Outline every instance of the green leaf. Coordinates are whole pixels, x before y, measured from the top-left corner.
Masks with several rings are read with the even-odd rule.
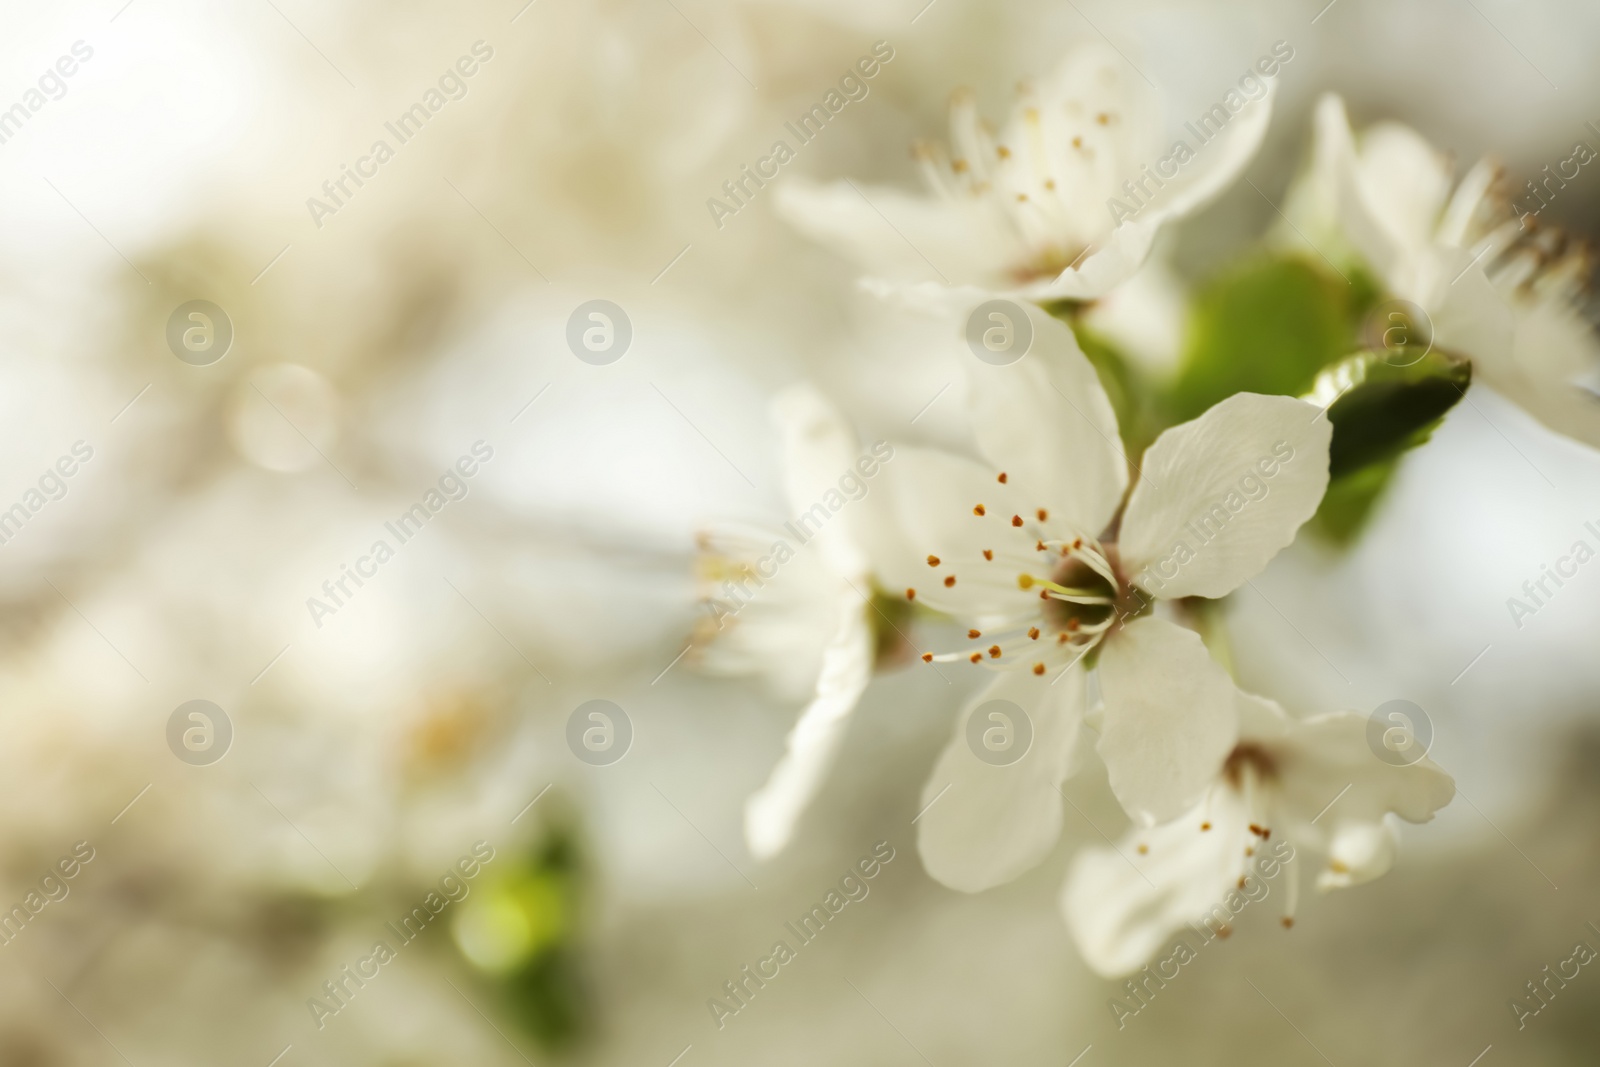
[[[1398,467],[1398,459],[1373,464],[1340,478],[1332,480],[1309,526],[1324,539],[1340,547],[1349,547],[1367,523]]]
[[[1376,295],[1366,278],[1334,276],[1298,257],[1269,255],[1249,259],[1209,282],[1195,297],[1182,365],[1166,400],[1172,424],[1194,418],[1219,401],[1240,391],[1297,396],[1307,392],[1324,366],[1357,348],[1359,323]]]
[[[1328,368],[1318,379],[1316,393],[1325,396],[1338,394],[1326,412],[1334,431],[1330,452],[1330,476],[1336,480],[1375,464],[1387,462],[1428,440],[1447,412],[1460,400],[1471,381],[1471,363],[1434,349],[1407,366],[1395,366],[1394,358],[1401,349],[1387,352],[1361,352]]]
[[[1404,453],[1426,442],[1451,408],[1460,401],[1471,381],[1471,364],[1439,351],[1429,351],[1405,367],[1394,364],[1410,358],[1402,348],[1384,353],[1361,352],[1329,367],[1318,378],[1315,395],[1337,396],[1326,411],[1334,432],[1330,449],[1330,484],[1311,526],[1326,539],[1347,547],[1364,527],[1394,475]]]

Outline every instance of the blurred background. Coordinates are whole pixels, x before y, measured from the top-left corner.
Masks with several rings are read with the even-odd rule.
[[[464,0],[460,3],[148,0],[5,6],[3,12],[0,112],[0,506],[29,513],[0,546],[0,909],[23,908],[0,938],[0,1063],[15,1067],[86,1065],[779,1064],[1587,1064],[1600,1048],[1600,978],[1587,968],[1521,1031],[1507,1003],[1582,940],[1600,948],[1600,707],[1600,574],[1584,572],[1519,629],[1504,602],[1600,518],[1600,459],[1480,387],[1404,465],[1363,540],[1347,554],[1302,539],[1227,608],[1242,682],[1303,714],[1410,699],[1426,710],[1460,794],[1430,826],[1407,829],[1404,862],[1378,883],[1303,904],[1293,931],[1254,915],[1119,1031],[1106,1002],[1120,990],[1082,965],[1055,901],[1072,850],[1127,826],[1100,773],[1072,780],[1064,839],[1048,861],[1008,887],[969,897],[927,879],[914,850],[919,789],[973,680],[906,671],[873,681],[826,787],[786,854],[758,864],[742,844],[741,807],[778,757],[800,700],[754,683],[700,677],[683,655],[695,620],[694,536],[707,522],[783,512],[768,402],[780,387],[810,380],[841,403],[867,440],[938,442],[956,434],[953,405],[925,407],[952,375],[944,355],[855,287],[857,268],[785,226],[767,188],[719,225],[705,204],[881,40],[895,57],[781,174],[916,185],[911,141],[944,136],[949,92],[970,85],[984,114],[1003,119],[1021,78],[1046,74],[1074,43],[1107,40],[1160,89],[1174,117],[1198,113],[1279,39],[1292,44],[1267,142],[1242,182],[1165,240],[1180,279],[1218,269],[1273,227],[1322,91],[1342,92],[1356,124],[1401,119],[1465,166],[1492,152],[1520,183],[1600,137],[1600,8],[1565,0],[980,3],[970,0]],[[880,841],[894,851],[869,892],[719,1029],[706,1004]],[[568,318],[593,299],[616,304],[632,327],[623,358],[598,366],[574,357]],[[569,719],[593,699],[622,709],[625,759],[588,763],[569,742]],[[1600,179],[1585,169],[1540,218],[1589,236],[1600,226]],[[431,492],[447,502],[406,538],[390,527]],[[429,92],[444,98],[421,129],[391,130]],[[181,343],[191,301],[207,301],[205,334]]]

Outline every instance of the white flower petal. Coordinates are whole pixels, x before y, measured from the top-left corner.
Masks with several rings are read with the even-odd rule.
[[[1454,780],[1427,756],[1410,765],[1398,766],[1378,758],[1368,740],[1368,717],[1352,712],[1339,712],[1292,722],[1286,740],[1274,742],[1284,808],[1297,823],[1287,830],[1297,841],[1317,837],[1309,822],[1325,811],[1318,825],[1357,821],[1377,824],[1390,812],[1412,823],[1425,823],[1454,797]],[[1244,735],[1252,736],[1248,724]]]
[[[1057,788],[1064,779],[1080,734],[1086,678],[1083,671],[1073,667],[1065,677],[1036,676],[1026,671],[1005,671],[961,713],[954,734],[924,787],[921,803],[927,807],[918,819],[918,848],[928,873],[946,886],[967,892],[977,892],[1010,881],[1038,863],[1052,849],[1061,829],[1063,799]],[[1014,763],[1000,767],[980,760],[967,743],[968,719],[988,701],[1007,700],[1027,714],[1033,732],[1029,750]],[[1007,723],[997,719],[992,729],[1005,730]]]
[[[1397,247],[1415,251],[1432,243],[1434,228],[1442,213],[1450,192],[1452,175],[1448,160],[1413,129],[1397,123],[1384,121],[1367,128],[1360,140],[1357,163],[1357,183],[1366,208]]]
[[[1148,257],[1162,223],[1153,210],[1148,218],[1127,219],[1100,239],[1099,247],[1084,257],[1076,267],[1068,267],[1055,278],[1032,283],[1022,289],[1020,295],[1041,302],[1066,299],[1085,301],[1100,298],[1133,275]]]
[[[1535,300],[1512,311],[1501,298],[1483,292],[1489,283],[1479,278],[1462,278],[1460,285],[1481,301],[1476,306],[1479,322],[1467,321],[1452,302],[1452,318],[1439,317],[1455,337],[1473,344],[1474,372],[1481,382],[1516,403],[1548,428],[1600,449],[1600,397],[1580,383],[1581,377],[1600,365],[1600,345],[1593,328],[1572,305],[1557,299]],[[1500,315],[1512,320],[1510,345],[1505,345],[1504,322]],[[1489,319],[1475,334],[1472,330],[1485,316]],[[1462,294],[1464,304],[1470,294]]]
[[[1213,915],[1212,931],[1226,921],[1214,911],[1244,875],[1248,860],[1236,837],[1219,831],[1203,832],[1197,829],[1203,818],[1213,819],[1218,827],[1242,826],[1247,818],[1234,792],[1219,787],[1211,792],[1203,813],[1198,807],[1170,822],[1124,835],[1115,848],[1085,847],[1074,857],[1059,901],[1069,930],[1086,963],[1101,976],[1114,977],[1136,971],[1167,945],[1169,936],[1191,923],[1200,924]]]
[[[882,470],[893,461],[894,448],[883,440],[864,448],[847,420],[831,400],[810,384],[798,384],[781,391],[772,403],[772,417],[780,432],[786,493],[792,523],[805,531],[817,531],[809,538],[832,569],[864,589],[868,573],[884,560],[900,558],[908,552],[883,483]]]
[[[1119,545],[1125,567],[1141,588],[1164,598],[1225,595],[1262,570],[1277,552],[1292,542],[1299,527],[1316,512],[1328,482],[1329,421],[1316,406],[1293,398],[1240,393],[1220,402],[1198,418],[1165,431],[1144,454],[1141,479],[1135,487],[1124,516]]]
[[[989,287],[1026,253],[1007,224],[986,201],[937,198],[890,188],[840,182],[820,186],[797,177],[787,180],[778,188],[775,203],[779,214],[806,235],[848,257],[870,273],[890,279],[938,279],[945,284]]]
[[[781,390],[771,402],[771,417],[780,432],[784,465],[784,485],[790,510],[799,512],[810,506],[829,488],[835,488],[839,475],[853,464],[859,448],[856,436],[835,405],[814,386],[801,382]]]
[[[1362,187],[1358,149],[1342,99],[1336,94],[1326,94],[1319,100],[1315,114],[1315,186],[1317,195],[1328,198],[1318,206],[1331,213],[1331,219],[1343,237],[1387,284],[1413,250],[1402,244],[1371,205]]]
[[[1433,344],[1441,350],[1473,359],[1476,369],[1495,379],[1521,375],[1513,357],[1516,323],[1510,304],[1493,286],[1469,250],[1439,248],[1417,257],[1411,286],[1398,295],[1416,301],[1427,310],[1433,325]]]
[[[761,860],[776,854],[787,845],[799,819],[824,780],[846,732],[850,716],[869,681],[874,660],[874,637],[867,614],[869,609],[856,594],[844,586],[839,604],[839,629],[823,653],[815,696],[804,710],[788,739],[786,752],[763,787],[748,799],[745,809],[745,835],[752,855]]]
[[[1317,888],[1322,891],[1353,886],[1373,880],[1390,870],[1397,857],[1399,843],[1397,827],[1386,820],[1378,822],[1358,822],[1337,824],[1329,851],[1329,865],[1317,875]]]
[[[718,522],[701,532],[700,581],[705,613],[696,625],[689,662],[705,673],[724,676],[756,675],[785,699],[800,699],[812,692],[824,649],[837,628],[837,601],[846,588],[821,554],[802,547],[795,551],[793,535],[763,527]],[[761,577],[764,568],[771,577]]]
[[[1255,156],[1270,125],[1275,85],[1269,78],[1267,96],[1247,104],[1218,134],[1200,148],[1191,162],[1180,169],[1144,208],[1109,232],[1077,267],[1069,267],[1049,283],[1029,287],[1026,292],[1032,299],[1095,299],[1131,276],[1144,261],[1161,225],[1196,211],[1231,185]],[[1130,161],[1129,173],[1135,173],[1141,164],[1155,164],[1155,160]],[[1114,188],[1110,195],[1123,195]]]
[[[1105,641],[1099,660],[1099,680],[1105,706],[1098,750],[1108,770],[1111,787],[1129,815],[1147,824],[1172,818],[1192,805],[1212,782],[1239,735],[1239,719],[1233,682],[1211,657],[1198,635],[1163,619],[1147,617],[1131,623]]]
[[[971,415],[979,450],[998,470],[1006,472],[1018,490],[1029,495],[1036,506],[1043,506],[1078,534],[1098,536],[1112,518],[1127,485],[1127,463],[1112,406],[1094,368],[1081,351],[1070,327],[1031,303],[1023,303],[1033,331],[1031,347],[1022,360],[1000,367],[972,358],[965,361]]]

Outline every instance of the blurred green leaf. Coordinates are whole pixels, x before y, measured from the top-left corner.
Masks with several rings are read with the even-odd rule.
[[[1374,464],[1386,462],[1427,441],[1446,413],[1460,400],[1471,381],[1471,364],[1435,349],[1405,367],[1393,364],[1394,352],[1361,352],[1330,367],[1318,378],[1317,393],[1339,396],[1327,409],[1334,432],[1330,452],[1330,476],[1336,480]]]
[[[1080,349],[1095,369],[1113,407],[1123,444],[1132,456],[1138,456],[1164,427],[1156,407],[1159,395],[1153,384],[1113,341],[1087,326],[1080,315],[1087,304],[1074,300],[1060,300],[1041,303],[1045,311],[1071,326]]]
[[[1156,407],[1157,393],[1142,371],[1125,356],[1111,341],[1087,327],[1079,320],[1070,320],[1080,347],[1094,368],[1111,402],[1118,421],[1119,434],[1130,456],[1139,456],[1164,427]]]
[[[576,821],[559,801],[546,802],[545,820],[537,838],[520,854],[512,854],[464,904],[469,913],[457,918],[457,945],[486,981],[496,987],[505,1013],[551,1051],[571,1046],[593,1031],[595,1004],[586,969],[582,917],[591,888]]]
[[[1340,278],[1296,257],[1269,255],[1251,259],[1219,275],[1198,292],[1191,314],[1183,361],[1166,401],[1171,424],[1191,420],[1219,401],[1240,391],[1297,396],[1306,393],[1324,366],[1357,348],[1358,325],[1377,294],[1365,277]]]
[[[1361,352],[1329,367],[1317,378],[1316,394],[1337,397],[1326,411],[1334,432],[1330,449],[1330,485],[1312,525],[1320,534],[1338,544],[1348,545],[1363,527],[1394,474],[1404,453],[1426,442],[1451,408],[1458,403],[1471,382],[1471,364],[1439,351],[1429,351],[1403,367],[1394,364],[1413,358],[1403,349],[1386,352]]]
[[[1364,527],[1396,470],[1399,462],[1395,460],[1373,464],[1340,478],[1332,480],[1309,526],[1318,535],[1340,547],[1349,547]]]

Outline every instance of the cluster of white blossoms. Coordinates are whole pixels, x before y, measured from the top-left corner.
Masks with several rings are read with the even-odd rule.
[[[980,120],[970,93],[954,98],[951,147],[915,150],[932,192],[788,185],[779,204],[792,223],[861,263],[868,290],[945,319],[964,372],[964,454],[899,444],[877,490],[829,529],[826,551],[772,583],[781,586],[731,634],[708,635],[751,671],[808,666],[815,689],[772,780],[747,806],[748,842],[759,857],[783,849],[825,775],[874,668],[890,665],[873,634],[937,616],[966,630],[966,642],[920,654],[925,663],[992,672],[992,679],[964,708],[922,794],[917,843],[926,870],[944,885],[975,893],[1015,879],[1051,853],[1063,824],[1062,783],[1098,757],[1132,827],[1116,846],[1084,848],[1072,861],[1061,901],[1067,924],[1090,966],[1108,975],[1137,970],[1175,930],[1202,919],[1241,881],[1258,847],[1271,838],[1291,842],[1282,924],[1292,925],[1303,863],[1321,891],[1379,877],[1396,861],[1398,820],[1425,823],[1454,796],[1454,781],[1426,756],[1398,766],[1373,754],[1361,712],[1292,713],[1240,688],[1195,627],[1197,598],[1220,599],[1257,576],[1319,510],[1329,486],[1338,385],[1298,397],[1237,391],[1130,453],[1106,389],[1066,319],[1133,289],[1159,229],[1227,188],[1253,157],[1270,118],[1271,95],[1230,123],[1136,218],[1116,226],[1104,205],[1161,152],[1159,102],[1111,51],[1077,50],[1042,84],[1028,87],[998,135]],[[1552,231],[1531,231],[1506,207],[1495,163],[1479,163],[1452,191],[1449,165],[1412,131],[1386,124],[1357,139],[1336,97],[1317,107],[1313,155],[1288,204],[1302,238],[1431,316],[1433,346],[1560,432],[1600,444],[1600,406],[1579,382],[1600,360],[1574,300],[1587,255]],[[778,402],[797,509],[813,496],[804,488],[845,468],[857,445],[847,420],[809,387]],[[1003,367],[968,357],[960,339],[970,310],[996,298],[1014,300],[1032,328],[1025,356]],[[1027,754],[1002,767],[979,758],[968,743],[970,717],[996,699],[1021,709],[1032,728]],[[924,280],[932,263],[945,284]]]

